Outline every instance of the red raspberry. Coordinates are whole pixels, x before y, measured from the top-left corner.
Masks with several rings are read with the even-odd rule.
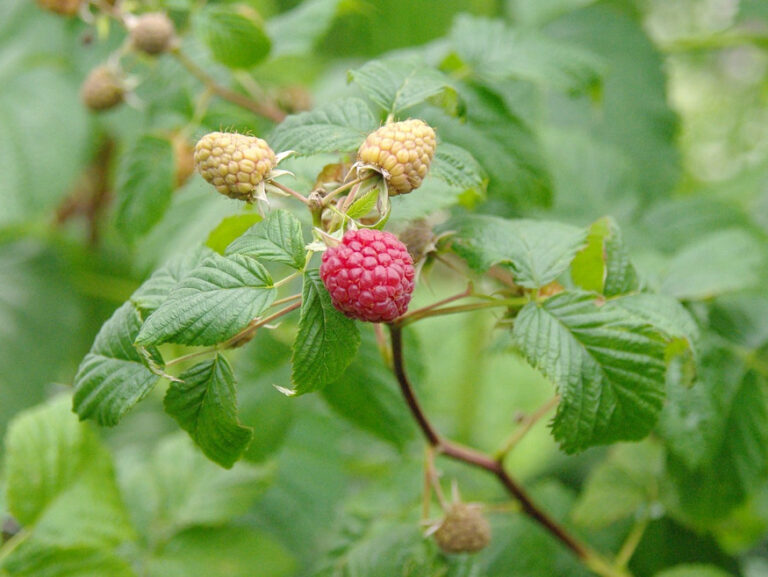
[[[329,248],[323,255],[319,275],[330,294],[334,307],[349,317],[370,322],[389,322],[406,312],[414,287],[414,266],[406,246],[391,233],[372,229],[351,230],[344,234],[341,245]]]

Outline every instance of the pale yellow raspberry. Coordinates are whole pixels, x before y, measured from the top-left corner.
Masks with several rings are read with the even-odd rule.
[[[404,121],[386,124],[368,136],[358,151],[358,161],[363,165],[371,165],[382,171],[388,183],[390,195],[406,194],[419,187],[427,174],[436,149],[436,138],[435,131],[423,121],[418,119],[411,119]]]
[[[170,48],[175,36],[175,31],[173,22],[164,12],[155,12],[139,15],[130,25],[130,38],[133,46],[138,50],[151,55],[156,55],[165,52]]]
[[[221,193],[232,198],[252,201],[254,191],[276,164],[275,154],[266,142],[259,138],[235,133],[213,132],[202,137],[195,146],[194,158],[197,171]]]
[[[121,79],[116,72],[105,66],[94,68],[85,80],[81,88],[81,98],[84,104],[90,109],[94,111],[101,111],[110,109],[118,105],[123,101],[125,93],[124,85]]]
[[[433,536],[440,549],[447,553],[473,553],[481,550],[489,545],[491,537],[491,530],[488,522],[481,511],[481,505],[474,503],[454,503],[448,509],[443,520]]]

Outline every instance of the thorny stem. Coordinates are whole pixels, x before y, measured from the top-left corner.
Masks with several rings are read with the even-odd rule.
[[[495,476],[509,494],[519,502],[522,510],[528,517],[548,531],[594,572],[603,577],[631,577],[626,571],[610,563],[599,554],[581,542],[535,503],[522,486],[517,483],[507,472],[502,463],[486,454],[471,448],[463,446],[441,437],[426,416],[414,394],[413,388],[405,370],[403,355],[402,326],[391,322],[389,326],[393,357],[393,369],[410,412],[418,424],[429,445],[433,447],[435,451],[448,457],[486,471]]]
[[[309,205],[309,200],[305,196],[298,192],[280,183],[275,180],[271,180],[269,183],[289,195],[299,200],[306,205]]]
[[[518,428],[514,431],[501,449],[495,453],[494,457],[501,462],[506,456],[525,436],[537,422],[545,416],[552,409],[557,406],[560,400],[560,396],[556,395],[548,401],[533,413],[524,417],[520,422]]]
[[[181,50],[176,49],[171,52],[179,62],[208,89],[219,97],[254,113],[273,122],[278,123],[282,122],[287,114],[273,104],[266,102],[258,102],[242,94],[227,88],[219,84],[206,72],[185,55]]]

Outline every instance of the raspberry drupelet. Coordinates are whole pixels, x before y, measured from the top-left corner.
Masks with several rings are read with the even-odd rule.
[[[320,276],[331,297],[334,307],[349,317],[368,322],[390,322],[406,312],[414,287],[415,272],[412,259],[403,243],[394,235],[388,232],[368,229],[345,232],[340,245],[330,248],[323,254]]]

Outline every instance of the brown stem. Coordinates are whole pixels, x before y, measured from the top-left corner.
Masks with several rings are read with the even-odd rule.
[[[179,62],[208,89],[219,97],[276,123],[282,122],[286,116],[285,112],[272,103],[268,102],[258,102],[244,95],[227,88],[219,84],[206,72],[185,55],[184,53],[177,49],[172,52]]]
[[[414,394],[413,389],[404,367],[402,335],[402,327],[396,324],[389,325],[393,357],[393,368],[402,392],[410,411],[417,422],[428,443],[445,456],[482,469],[494,475],[509,493],[519,502],[524,513],[548,531],[587,565],[604,575],[618,574],[611,565],[603,561],[599,555],[574,537],[561,525],[544,511],[539,508],[527,493],[507,472],[501,463],[490,456],[476,450],[442,438],[434,428],[426,416]]]
[[[304,204],[309,205],[309,200],[304,196],[300,193],[291,188],[284,185],[280,183],[275,180],[271,180],[270,184],[289,195],[299,200]]]

